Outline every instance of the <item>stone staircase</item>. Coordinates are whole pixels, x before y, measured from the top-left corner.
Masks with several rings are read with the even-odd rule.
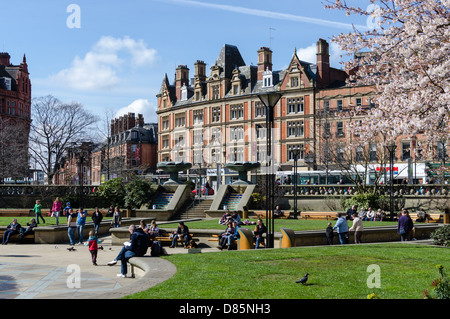
[[[174,215],[173,215],[171,219],[174,220],[188,219],[195,218],[204,218],[207,216],[204,212],[205,210],[209,210],[213,201],[214,200],[209,198],[205,199],[201,198],[203,199],[196,199],[194,205],[192,201],[190,204],[188,204],[186,209],[183,209],[178,212]]]

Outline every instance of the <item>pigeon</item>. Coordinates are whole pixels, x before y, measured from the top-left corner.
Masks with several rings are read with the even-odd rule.
[[[77,250],[73,247],[70,247],[66,249],[69,251],[73,251]]]
[[[301,280],[296,281],[296,283],[306,284],[304,283],[306,283],[308,279],[308,275],[310,274],[306,273],[305,276],[300,279]]]

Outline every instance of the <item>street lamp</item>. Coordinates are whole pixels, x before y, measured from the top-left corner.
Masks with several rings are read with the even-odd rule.
[[[272,132],[274,128],[274,108],[280,99],[282,95],[276,92],[269,92],[258,94],[258,97],[266,109],[266,129],[267,133],[266,138],[267,138],[266,167],[266,215],[267,237],[267,248],[274,248],[274,211],[275,195],[274,197],[275,186],[273,161],[272,146]]]
[[[298,196],[297,192],[298,174],[298,167],[297,163],[300,152],[300,150],[298,146],[297,147],[292,150],[292,151],[294,158],[294,210],[293,215],[294,213],[294,219],[297,219],[297,204]]]
[[[397,147],[396,144],[393,143],[386,146],[386,147],[389,152],[390,162],[390,219],[393,220],[394,207],[393,200],[393,187],[394,171],[393,166],[394,158],[394,154]]]

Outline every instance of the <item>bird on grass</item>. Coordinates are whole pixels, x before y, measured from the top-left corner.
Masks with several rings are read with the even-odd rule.
[[[308,279],[308,275],[310,274],[306,273],[305,276],[300,279],[301,280],[296,281],[296,283],[306,284],[304,283],[306,283]]]

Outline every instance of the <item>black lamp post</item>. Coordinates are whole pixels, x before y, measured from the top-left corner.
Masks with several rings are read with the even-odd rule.
[[[298,174],[298,167],[297,163],[300,151],[300,150],[298,147],[292,150],[292,151],[294,158],[294,209],[293,216],[294,214],[294,219],[297,219],[297,212],[298,208],[297,204],[298,196],[297,192]]]
[[[274,108],[282,95],[276,92],[259,93],[258,97],[265,107],[266,109],[266,129],[267,133],[266,138],[267,138],[266,167],[266,216],[267,238],[267,248],[274,248],[274,210],[275,198],[274,194],[275,188],[274,169],[273,165],[272,142],[272,132],[274,128]]]
[[[389,152],[390,162],[390,220],[393,220],[394,209],[393,198],[393,189],[394,169],[393,167],[394,163],[394,154],[397,147],[394,143],[391,144],[386,146]]]

